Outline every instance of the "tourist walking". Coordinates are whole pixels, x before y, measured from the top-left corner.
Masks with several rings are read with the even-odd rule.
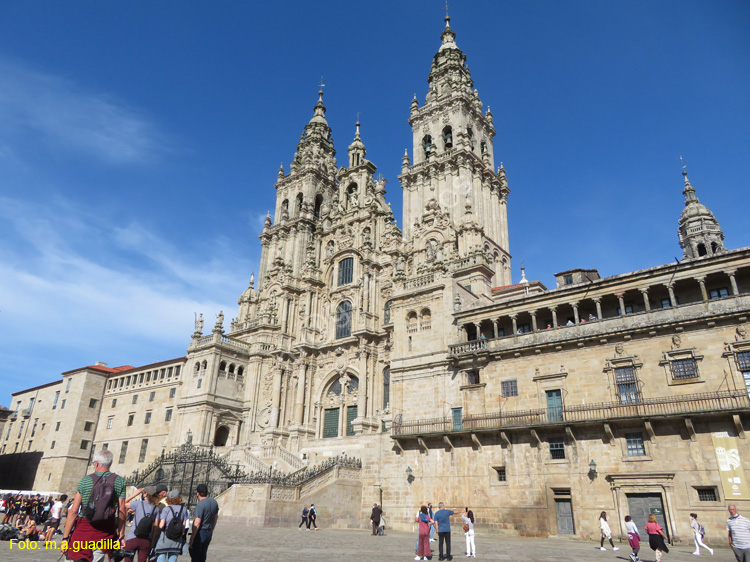
[[[318,530],[316,522],[317,516],[317,510],[314,505],[315,504],[311,504],[308,516],[308,521],[307,528],[309,529],[311,524],[313,525],[314,529],[314,530]]]
[[[750,520],[745,517],[740,515],[735,504],[729,504],[728,509],[730,516],[726,524],[726,528],[728,532],[729,545],[733,549],[737,562],[750,562]]]
[[[439,560],[452,560],[451,549],[451,535],[450,518],[455,512],[451,510],[445,509],[444,502],[439,502],[438,506],[439,508],[434,518],[437,523],[437,528],[439,544]]]
[[[165,499],[167,505],[160,512],[158,526],[161,531],[153,551],[157,556],[157,562],[175,562],[178,556],[182,553],[186,538],[190,514],[183,502],[179,491],[173,490],[168,492]]]
[[[124,550],[138,553],[138,562],[148,562],[149,555],[152,545],[152,540],[159,513],[157,505],[160,499],[155,486],[149,486],[138,490],[130,497],[126,499],[125,508],[134,512],[134,518],[125,542]],[[126,555],[122,562],[132,562],[132,557]],[[143,493],[144,499],[138,500],[134,499]]]
[[[64,503],[67,499],[67,495],[63,495],[56,501],[55,501],[50,510],[50,517],[46,524],[46,529],[45,541],[50,541],[59,527],[60,522],[62,515],[62,511]]]
[[[607,550],[604,546],[604,540],[607,539],[612,547],[613,551],[618,551],[619,547],[615,547],[612,539],[612,535],[610,527],[608,523],[606,512],[602,511],[600,515],[599,521],[601,536],[600,546],[600,550],[605,551]]]
[[[61,549],[69,560],[83,560],[91,562],[93,558],[92,549],[84,548],[90,545],[92,541],[123,540],[125,528],[125,482],[122,477],[109,471],[113,461],[112,451],[103,450],[94,454],[93,459],[94,473],[85,476],[79,481],[77,491],[67,514]],[[108,555],[113,549],[102,549]]]
[[[380,521],[382,513],[381,509],[376,502],[375,504],[374,502],[371,513],[370,521],[372,528],[372,535],[378,535],[378,529],[380,525]]]
[[[416,520],[418,523],[418,534],[417,551],[414,560],[426,560],[431,559],[432,555],[429,540],[429,530],[430,526],[434,526],[435,522],[428,514],[427,506],[421,506],[420,510],[417,515]]]
[[[628,536],[629,544],[632,550],[630,556],[631,562],[641,562],[638,556],[640,548],[640,535],[637,527],[631,516],[627,515],[625,518],[625,525]]]
[[[695,550],[693,553],[695,555],[700,555],[700,548],[701,546],[706,549],[710,552],[713,557],[714,553],[714,550],[704,544],[702,540],[705,534],[705,530],[703,526],[697,521],[697,513],[690,513],[690,525],[692,530],[694,534]]]
[[[301,530],[304,524],[309,531],[309,523],[308,519],[309,511],[309,505],[305,505],[303,508],[301,515],[301,522],[298,527],[299,530]]]
[[[462,519],[464,523],[463,529],[465,533],[466,545],[466,557],[476,557],[475,546],[475,540],[474,525],[475,521],[473,512],[467,507],[466,508],[462,515]]]
[[[207,551],[211,541],[213,532],[215,530],[218,520],[219,506],[215,499],[209,497],[209,492],[206,484],[199,484],[195,490],[199,500],[195,508],[194,517],[190,539],[189,550],[192,562],[206,562]]]
[[[662,553],[668,553],[669,549],[666,544],[665,540],[667,537],[662,527],[657,523],[655,514],[649,514],[648,521],[645,526],[645,530],[648,535],[650,548],[656,552],[656,562],[660,562],[662,558]]]

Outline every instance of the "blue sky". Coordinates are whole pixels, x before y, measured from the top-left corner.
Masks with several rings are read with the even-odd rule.
[[[357,111],[369,157],[388,180],[388,198],[400,219],[400,188],[397,180],[404,148],[412,146],[407,117],[414,92],[423,103],[431,60],[441,41],[443,1],[311,2],[79,1],[0,2],[0,404],[8,404],[10,392],[56,379],[62,371],[97,362],[139,365],[184,355],[196,312],[203,312],[209,324],[221,308],[228,319],[236,315],[236,300],[259,265],[261,220],[275,203],[274,181],[281,161],[287,169],[303,127],[311,116],[321,75],[325,77],[325,102],[341,164],[353,135]],[[576,267],[598,268],[604,276],[671,262],[682,254],[677,241],[677,220],[683,204],[679,157],[683,155],[698,196],[720,219],[729,249],[749,245],[746,188],[750,133],[750,3],[743,1],[455,1],[451,3],[452,24],[483,102],[491,106],[496,123],[495,158],[505,164],[511,190],[509,205],[510,237],[514,282],[525,264],[528,277],[554,287],[553,273]]]

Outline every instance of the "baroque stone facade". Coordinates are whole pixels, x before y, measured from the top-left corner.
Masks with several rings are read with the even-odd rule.
[[[628,512],[639,522],[654,508],[674,537],[689,536],[687,513],[698,510],[711,538],[718,537],[727,500],[750,507],[750,456],[742,451],[750,421],[750,335],[750,248],[726,251],[718,221],[698,200],[685,174],[685,209],[679,222],[679,239],[686,255],[682,262],[604,278],[590,268],[557,273],[558,287],[549,290],[539,281],[511,282],[507,213],[509,189],[503,165],[495,166],[493,115],[480,99],[447,17],[440,47],[432,62],[424,105],[411,104],[412,154],[402,157],[403,230],[398,228],[357,123],[345,166],[338,165],[321,92],[288,171],[278,169],[276,210],[264,223],[260,272],[238,299],[238,313],[225,332],[223,312],[205,336],[203,315],[198,319],[185,357],[139,368],[95,366],[63,374],[63,380],[15,394],[2,445],[5,458],[26,450],[41,453],[33,488],[67,491],[84,471],[91,450],[105,445],[114,452],[118,471],[127,475],[186,442],[214,449],[248,471],[291,471],[342,453],[362,459],[362,469],[345,477],[360,480],[362,523],[373,500],[383,504],[393,528],[409,528],[415,507],[430,500],[473,509],[482,528],[514,534],[598,536],[598,512],[610,512],[615,530]],[[277,488],[277,502],[298,499],[300,490]],[[28,423],[39,416],[41,437],[28,437]],[[65,412],[54,406],[65,387],[69,404]],[[227,502],[248,493],[235,488],[227,492]],[[58,421],[66,436],[54,439]]]

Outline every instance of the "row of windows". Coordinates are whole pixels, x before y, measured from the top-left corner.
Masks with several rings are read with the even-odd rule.
[[[165,417],[164,421],[167,422],[171,421],[172,417],[173,409],[169,407],[165,412]],[[150,424],[152,417],[152,411],[146,411],[144,419],[144,425]],[[134,412],[130,414],[128,414],[127,425],[129,427],[134,425],[135,416]],[[114,420],[114,416],[110,416],[107,421],[106,429],[111,429],[113,425]]]
[[[113,390],[125,388],[131,385],[167,380],[173,377],[179,377],[181,366],[178,365],[173,367],[163,368],[138,374],[124,376],[114,379],[110,379],[107,386],[107,390]]]

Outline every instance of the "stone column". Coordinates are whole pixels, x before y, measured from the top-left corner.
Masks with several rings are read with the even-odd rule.
[[[499,336],[498,324],[499,320],[494,320],[492,321],[493,325],[494,338],[498,338]]]
[[[358,359],[359,378],[358,399],[358,406],[357,417],[363,418],[367,417],[368,413],[367,403],[368,397],[368,354],[366,350],[361,350]]]
[[[621,293],[616,295],[619,304],[620,316],[622,316],[626,315],[624,299],[624,295]]]
[[[667,286],[669,295],[670,305],[672,307],[676,306],[676,300],[674,292],[674,286],[670,284],[670,285]]]
[[[282,369],[277,368],[273,376],[272,404],[271,419],[271,427],[278,427],[280,415],[281,394],[282,376]]]
[[[594,300],[596,308],[597,317],[600,321],[602,318],[601,300],[602,299],[598,298]]]
[[[537,324],[536,311],[531,311],[530,314],[532,322],[532,331],[535,332],[538,330]]]
[[[558,323],[556,311],[556,307],[550,307],[550,310],[552,314],[553,328],[557,328],[558,327]]]
[[[736,296],[740,293],[739,292],[736,279],[736,271],[732,270],[732,271],[727,272],[727,274],[730,280],[731,289],[732,291],[732,296]]]
[[[574,316],[574,323],[577,324],[580,322],[578,306],[578,302],[571,303],[572,308],[573,306]]]
[[[515,314],[510,316],[512,321],[512,330],[514,335],[518,334],[517,333],[517,314],[516,316]]]
[[[644,288],[646,289],[639,289],[642,294],[644,302],[644,307],[646,312],[650,312],[651,308],[650,307],[650,303],[648,295],[648,288]]]
[[[296,396],[295,413],[294,418],[296,423],[301,425],[303,422],[304,402],[306,385],[306,372],[307,366],[303,360],[299,366],[297,391]]]
[[[705,284],[705,277],[700,277],[695,279],[699,282],[699,284],[701,292],[703,302],[707,302],[709,300]]]
[[[475,328],[476,332],[476,339],[478,340],[480,339],[481,331],[480,324],[478,323],[474,323]]]

